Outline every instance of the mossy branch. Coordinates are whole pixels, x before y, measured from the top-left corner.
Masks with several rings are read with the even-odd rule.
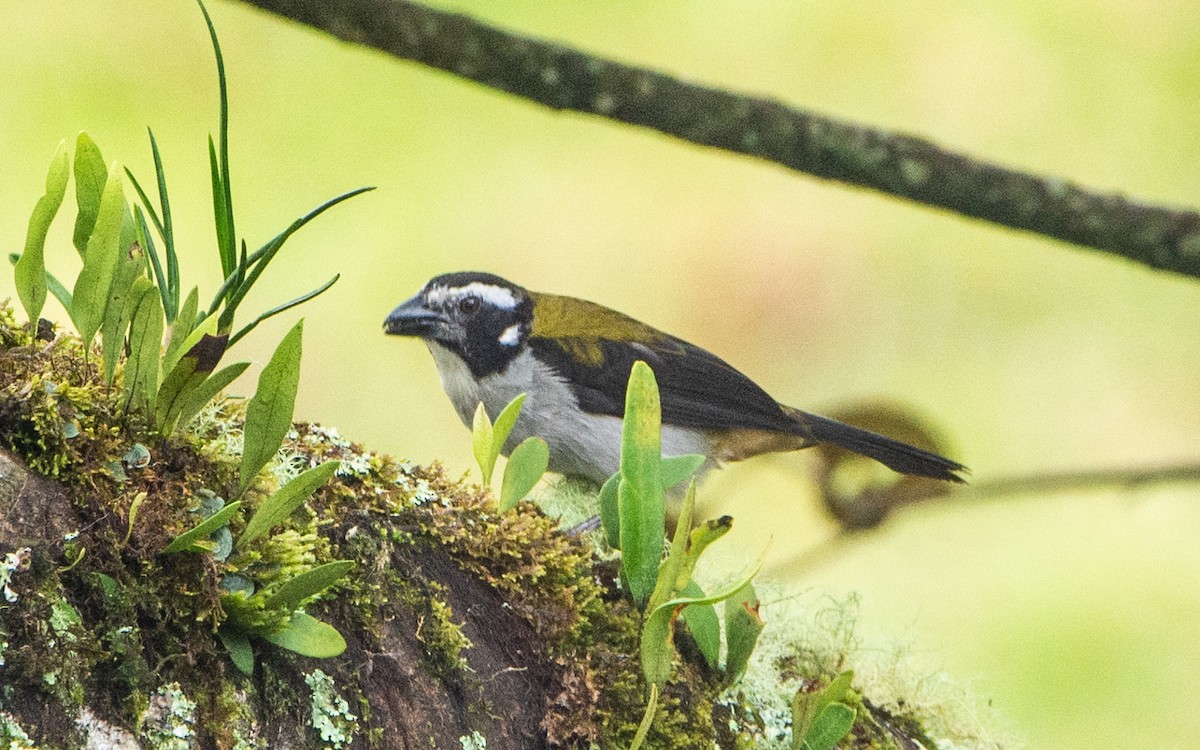
[[[694,143],[771,161],[799,172],[837,181],[1120,256],[1160,269],[1200,277],[1200,211],[1155,205],[1110,192],[1091,189],[1060,178],[1005,167],[947,149],[927,139],[844,121],[766,98],[721,90],[484,24],[465,15],[434,9],[406,0],[244,0],[251,4],[322,30],[344,40],[377,49],[556,109],[577,111],[648,128]]]

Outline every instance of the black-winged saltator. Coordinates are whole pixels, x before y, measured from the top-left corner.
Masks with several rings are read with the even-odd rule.
[[[961,482],[962,464],[922,449],[866,430],[780,404],[744,374],[707,351],[601,305],[569,297],[529,291],[492,274],[461,271],[432,278],[417,294],[394,309],[384,323],[385,333],[423,338],[435,360],[443,386],[464,423],[469,426],[480,401],[493,420],[515,396],[525,392],[527,398],[505,449],[505,454],[529,436],[539,436],[548,442],[550,471],[602,483],[618,470],[626,387],[634,361],[645,360],[653,369],[661,394],[663,455],[704,454],[708,467],[769,452],[789,451],[821,444],[833,444],[878,461],[900,473]]]

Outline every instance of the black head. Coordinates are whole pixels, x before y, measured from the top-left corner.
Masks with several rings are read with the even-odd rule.
[[[476,272],[457,272],[432,278],[417,294],[394,309],[385,320],[384,329],[387,334],[418,337],[438,344],[459,355],[477,378],[500,371],[524,348],[532,325],[532,301],[527,291],[495,275]]]

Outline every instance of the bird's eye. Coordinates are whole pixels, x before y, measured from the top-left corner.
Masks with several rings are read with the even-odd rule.
[[[458,308],[461,313],[466,314],[471,314],[475,312],[480,308],[481,302],[480,298],[472,295],[462,298],[458,303]]]

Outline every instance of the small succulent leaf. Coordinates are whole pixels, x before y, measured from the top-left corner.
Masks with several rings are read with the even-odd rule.
[[[759,613],[760,604],[752,584],[748,583],[743,588],[724,602],[725,628],[727,649],[725,670],[728,683],[736,682],[745,671],[764,625]]]
[[[486,412],[483,402],[478,403],[473,417],[472,428],[472,445],[473,453],[481,471],[483,485],[490,485],[495,462],[495,458],[492,454],[491,450],[494,439],[493,426]]]
[[[621,475],[617,473],[608,479],[602,486],[599,493],[599,513],[607,544],[614,549],[619,549],[620,541],[620,528],[618,498],[618,489]]]
[[[547,470],[549,459],[549,450],[546,441],[538,437],[531,437],[522,442],[514,449],[506,466],[502,482],[499,507],[502,512],[510,510],[531,491]]]
[[[16,262],[14,272],[16,291],[32,325],[35,329],[46,298],[47,284],[44,256],[45,242],[49,227],[62,203],[69,175],[69,165],[65,141],[60,143],[52,159],[45,182],[45,192],[36,203],[28,224],[24,251]]]
[[[341,463],[336,459],[321,464],[298,475],[265,500],[248,522],[244,531],[238,541],[238,547],[242,548],[286,519],[332,476]]]
[[[163,553],[175,553],[195,550],[201,540],[206,540],[212,534],[227,523],[240,507],[240,501],[228,504],[219,511],[178,536],[164,549]]]
[[[812,722],[803,740],[802,747],[806,750],[832,750],[841,740],[847,736],[853,727],[857,713],[855,709],[843,703],[835,702],[826,706],[820,711]]]
[[[281,648],[287,649],[304,656],[316,658],[326,658],[335,657],[343,653],[346,647],[346,641],[335,628],[303,612],[297,612],[292,617],[289,623],[278,631],[261,635],[264,639]]]
[[[154,284],[146,277],[138,277],[131,287],[129,298],[130,318],[129,352],[125,372],[124,389],[126,402],[153,413],[159,382],[159,366],[163,325],[161,302]]]
[[[263,603],[267,609],[276,610],[293,611],[308,599],[331,587],[354,567],[354,562],[349,560],[339,560],[319,565],[286,581]]]
[[[664,489],[669,489],[675,487],[694,475],[704,463],[706,459],[705,455],[695,454],[663,457],[661,463],[662,484]]]
[[[721,638],[721,629],[715,606],[698,604],[684,608],[680,616],[685,624],[709,667],[715,670],[719,665]],[[702,599],[706,594],[693,580],[680,592],[681,596]]]
[[[222,627],[218,633],[220,639],[236,668],[244,674],[248,676],[252,675],[254,664],[254,653],[249,639],[246,635],[228,627]]]
[[[662,556],[665,522],[665,506],[661,478],[661,407],[658,387],[653,373],[645,361],[634,362],[628,384],[623,427],[618,505],[620,544],[622,552],[622,569],[627,579],[635,602],[643,608],[655,585]]]
[[[817,717],[831,704],[855,699],[851,686],[854,675],[853,670],[845,670],[820,690],[799,690],[793,699],[791,709],[793,724],[793,736],[792,747],[796,750],[802,750],[806,738],[809,734]]]
[[[135,280],[142,277],[145,270],[145,255],[139,243],[133,242],[128,245],[122,244],[122,249],[109,291],[102,327],[103,363],[105,384],[112,384],[120,354],[124,351],[126,328],[130,325],[134,299],[132,292]],[[161,347],[160,340],[155,345],[156,369]]]
[[[122,181],[118,166],[114,163],[105,186],[95,224],[89,237],[81,269],[74,285],[71,317],[85,345],[90,344],[102,323],[110,287],[119,261],[122,226],[126,210]]]
[[[302,345],[303,320],[300,320],[284,337],[260,375],[257,388],[247,407],[244,430],[244,447],[240,470],[239,493],[244,492],[261,469],[275,456],[292,425],[292,419],[299,380]]]
[[[249,367],[249,362],[239,362],[228,366],[214,373],[194,388],[182,395],[177,417],[179,426],[186,426],[222,391]]]
[[[192,331],[198,311],[198,288],[193,287],[184,301],[175,318],[170,324],[171,334],[164,358],[164,363],[169,361],[178,362],[177,355],[183,351],[182,347],[185,340]]]
[[[108,168],[98,147],[86,133],[82,132],[77,136],[74,163],[74,169],[77,212],[72,241],[81,257],[85,256],[88,242],[97,219],[108,176]]]
[[[508,403],[497,417],[493,425],[492,452],[493,457],[497,457],[503,452],[503,448],[515,426],[527,394],[521,393]]]

